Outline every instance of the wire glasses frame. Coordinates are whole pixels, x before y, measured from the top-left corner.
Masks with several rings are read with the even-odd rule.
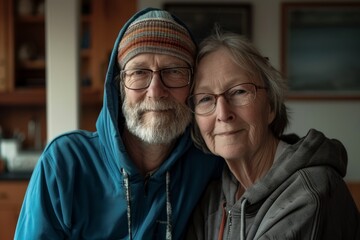
[[[124,84],[126,88],[133,90],[141,90],[145,89],[149,87],[155,73],[159,72],[161,82],[165,87],[170,88],[180,88],[188,86],[190,83],[193,71],[191,67],[172,67],[170,68],[165,68],[157,70],[145,69],[128,69],[120,71],[120,77]]]
[[[206,93],[200,93],[192,95],[188,97],[188,104],[192,112],[198,115],[206,115],[211,113],[215,110],[217,103],[218,97],[223,96],[228,103],[234,106],[244,106],[249,104],[255,100],[257,91],[261,89],[268,89],[265,87],[261,86],[251,83],[241,83],[243,84],[238,84],[228,89],[222,93],[218,94]]]

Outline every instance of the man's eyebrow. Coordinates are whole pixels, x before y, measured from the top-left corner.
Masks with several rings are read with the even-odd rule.
[[[169,68],[178,67],[189,67],[188,65],[183,63],[178,62],[174,63],[176,62],[172,63],[165,63],[165,64],[158,67],[156,68],[159,69]],[[136,68],[143,69],[151,69],[151,67],[146,63],[141,62],[137,63],[134,63],[129,66],[126,67],[132,69]]]
[[[135,68],[148,68],[147,63],[145,62],[135,62],[131,63],[128,67]]]

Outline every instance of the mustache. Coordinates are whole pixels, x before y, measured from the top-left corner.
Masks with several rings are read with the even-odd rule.
[[[137,110],[138,113],[143,113],[149,111],[161,111],[172,110],[176,109],[176,108],[179,103],[176,102],[168,99],[166,100],[149,101],[145,101],[137,104],[133,107]]]

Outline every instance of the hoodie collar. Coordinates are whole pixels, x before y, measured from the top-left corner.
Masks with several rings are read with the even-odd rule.
[[[240,200],[246,198],[249,204],[253,204],[258,202],[265,198],[289,177],[297,171],[301,169],[321,165],[330,167],[336,170],[340,176],[344,177],[346,173],[347,160],[347,156],[345,148],[338,140],[326,138],[323,133],[313,129],[311,129],[306,136],[295,143],[287,146],[278,157],[278,158],[265,176],[248,189],[246,191]],[[223,191],[225,195],[226,201],[232,205],[237,202],[234,197],[237,189],[238,183],[236,179],[232,174],[227,167],[226,167],[223,173]]]

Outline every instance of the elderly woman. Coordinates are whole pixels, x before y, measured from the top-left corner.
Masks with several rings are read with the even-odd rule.
[[[320,132],[312,129],[302,140],[294,135],[282,136],[288,122],[287,110],[284,101],[286,86],[285,82],[271,65],[252,45],[240,36],[232,33],[223,33],[217,30],[215,34],[205,40],[200,47],[197,62],[197,66],[192,94],[189,98],[189,104],[195,115],[196,122],[193,129],[193,138],[199,147],[205,151],[223,157],[227,164],[223,172],[222,180],[211,183],[194,213],[186,239],[353,239],[360,239],[359,228],[359,213],[343,179],[346,173],[347,157],[345,148],[339,141],[327,138]]]

